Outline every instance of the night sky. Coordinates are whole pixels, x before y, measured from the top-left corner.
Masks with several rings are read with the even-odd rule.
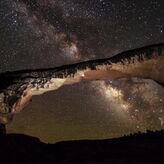
[[[46,68],[75,63],[82,61],[105,58],[113,56],[120,52],[152,44],[164,43],[164,1],[162,0],[96,0],[0,0],[0,72],[36,68]],[[160,129],[164,129],[164,89],[152,80],[132,78],[134,79],[121,79],[117,81],[100,81],[86,82],[63,87],[56,91],[48,93],[38,97],[34,97],[33,100],[25,110],[15,116],[14,120],[7,127],[8,132],[22,133],[38,137],[45,142],[55,142],[61,140],[86,139],[97,139],[117,137],[126,134],[149,129],[153,130]]]

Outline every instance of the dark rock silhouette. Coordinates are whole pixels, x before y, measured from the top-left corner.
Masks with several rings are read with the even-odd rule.
[[[5,124],[0,124],[0,136],[2,136],[6,134],[6,129]]]
[[[44,163],[45,164],[49,163],[56,164],[65,164],[70,163],[68,164],[87,163],[101,163],[99,164],[108,163],[134,163],[132,164],[139,163],[164,163],[164,131],[159,131],[153,132],[148,130],[147,133],[139,133],[114,139],[100,140],[89,140],[73,141],[61,142],[54,144],[47,144],[40,142],[40,140],[36,138],[20,134],[10,134],[4,135],[0,137],[0,161],[3,163],[15,163],[30,164],[36,163],[40,164]]]

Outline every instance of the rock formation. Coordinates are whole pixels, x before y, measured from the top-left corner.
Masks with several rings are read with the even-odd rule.
[[[164,83],[164,77],[162,74],[164,71],[164,43],[161,44],[153,45],[121,53],[111,58],[88,61],[80,63],[53,68],[33,70],[24,70],[12,72],[7,72],[0,74],[0,123],[6,123],[11,119],[13,114],[18,112],[22,110],[26,106],[33,95],[39,95],[52,90],[55,90],[64,85],[68,85],[82,81],[95,80],[104,80],[108,79],[110,80],[114,80],[122,78],[129,78],[134,77],[152,79],[159,83],[163,85]]]

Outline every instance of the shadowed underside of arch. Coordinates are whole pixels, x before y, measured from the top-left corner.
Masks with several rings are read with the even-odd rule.
[[[7,72],[0,74],[0,123],[7,123],[9,118],[15,113],[19,112],[26,106],[33,95],[39,95],[49,91],[55,90],[59,88],[64,85],[68,85],[76,83],[83,81],[100,80],[116,80],[122,78],[130,78],[134,77],[151,79],[157,82],[162,85],[164,84],[164,78],[163,74],[164,70],[164,45],[162,42],[161,44],[153,45],[121,53],[113,57],[105,59],[101,59],[83,62],[80,63],[53,68],[32,70],[26,70],[11,72]]]

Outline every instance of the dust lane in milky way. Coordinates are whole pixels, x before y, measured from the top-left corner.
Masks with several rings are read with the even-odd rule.
[[[122,51],[133,49],[147,45],[163,42],[164,40],[163,28],[164,24],[163,17],[163,4],[162,0],[143,1],[139,2],[135,0],[129,1],[123,1],[118,2],[106,0],[101,1],[97,0],[83,1],[77,1],[71,0],[67,1],[63,0],[59,1],[53,0],[41,1],[31,0],[1,0],[1,11],[0,15],[1,21],[1,34],[2,42],[0,43],[1,55],[2,57],[0,71],[30,68],[46,68],[87,60],[110,57]]]

